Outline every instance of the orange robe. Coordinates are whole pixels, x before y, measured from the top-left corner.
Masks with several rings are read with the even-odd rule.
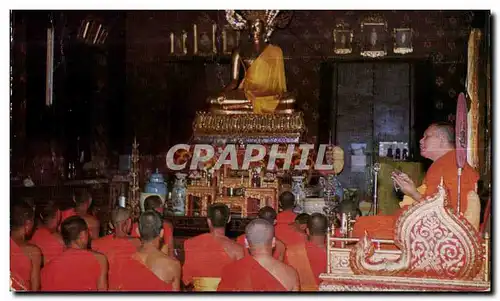
[[[11,239],[10,240],[10,271],[12,283],[12,288],[17,291],[27,291],[31,290],[31,278],[32,264],[31,260],[24,252],[20,246]]]
[[[276,221],[278,225],[281,224],[290,224],[295,222],[295,220],[296,216],[298,215],[291,210],[285,210],[287,211],[283,211],[277,214]]]
[[[239,236],[238,236],[236,240],[237,243],[244,247],[245,256],[250,256],[250,254],[248,248],[245,243],[246,235],[247,234],[243,234]],[[273,257],[278,260],[280,255],[276,248],[273,251]]]
[[[30,242],[38,246],[41,250],[43,255],[44,261],[44,266],[53,259],[63,253],[64,247],[63,243],[57,239],[58,238],[45,227],[41,227],[36,230],[32,237]]]
[[[277,224],[275,227],[275,234],[276,238],[282,241],[288,249],[289,244],[290,245],[299,244],[304,244],[307,239],[306,233],[302,233],[294,229],[293,224],[292,225],[286,224]]]
[[[120,283],[120,276],[129,268],[124,268],[119,263],[121,259],[130,257],[137,251],[137,247],[133,244],[129,238],[117,238],[113,235],[107,235],[96,240],[92,241],[92,249],[98,252],[105,254],[108,260],[109,267],[108,274],[108,286],[110,290],[118,289]]]
[[[182,272],[183,282],[187,284],[191,283],[193,277],[209,277],[220,278],[222,273],[222,268],[233,261],[233,260],[226,252],[221,244],[209,232],[186,240],[184,244],[185,259]]]
[[[163,225],[163,232],[164,230],[163,239],[165,244],[168,244],[170,240],[173,236],[173,230],[169,223],[164,222]],[[137,222],[132,225],[131,236],[139,238],[140,236],[136,233],[138,233],[138,228],[139,226]]]
[[[447,193],[449,202],[449,206],[456,210],[457,208],[458,190],[458,181],[456,157],[456,152],[453,150],[444,155],[433,163],[429,168],[423,181],[427,188],[423,197],[431,196],[437,192],[437,188],[441,181],[442,176]],[[407,207],[405,206],[394,215],[363,216],[358,218],[354,226],[352,236],[361,238],[366,230],[370,237],[382,239],[394,239],[394,231],[395,223],[400,215]],[[466,163],[462,172],[461,179],[461,204],[460,211],[465,212],[467,208],[467,195],[469,191],[475,191],[475,187],[479,177],[477,173],[471,166]]]
[[[283,285],[272,275],[266,270],[251,256],[245,256],[245,257],[228,265],[223,269],[222,274],[221,281],[216,291],[245,291],[249,292],[262,291],[287,291]]]
[[[66,219],[72,216],[78,215],[74,208],[70,208],[61,212],[61,223]]]
[[[327,267],[327,254],[325,248],[321,248],[309,241],[302,245],[295,245],[288,248],[286,253],[285,262],[295,268],[299,275],[300,281],[301,291],[317,291],[321,281],[319,277],[320,273],[326,273]]]
[[[122,257],[116,261],[118,266],[119,264],[121,271],[119,277],[116,277],[116,286],[109,286],[109,290],[118,291],[172,291],[172,283],[167,284],[156,276],[146,265],[134,258],[133,259],[133,254],[126,257]]]
[[[82,250],[71,248],[64,251],[59,257],[55,258],[44,267],[41,272],[41,287],[42,291],[93,291],[97,290],[97,284],[100,274],[100,264],[93,253],[86,250]]]

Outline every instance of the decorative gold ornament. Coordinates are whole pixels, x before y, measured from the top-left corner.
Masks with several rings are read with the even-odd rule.
[[[361,55],[367,57],[375,58],[380,57],[387,55],[386,45],[387,33],[387,23],[381,16],[377,15],[372,15],[364,18],[360,25],[361,27]]]
[[[393,52],[399,54],[405,54],[412,53],[413,51],[412,40],[412,36],[413,32],[411,28],[394,28],[394,40],[395,38]]]
[[[349,24],[342,22],[337,24],[335,29],[333,30],[334,48],[334,54],[348,54],[352,53],[352,44],[354,33],[353,35],[353,30],[349,28]]]

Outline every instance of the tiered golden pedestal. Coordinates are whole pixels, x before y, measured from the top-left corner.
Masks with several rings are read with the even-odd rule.
[[[261,144],[265,145],[299,143],[305,130],[305,124],[301,112],[285,114],[217,114],[210,112],[197,112],[193,127],[193,136],[192,143],[203,143],[218,146],[229,144],[245,145],[250,144]],[[264,181],[264,172],[260,171],[258,184],[252,181],[251,171],[246,171],[246,176],[233,177],[226,166],[214,174],[214,181],[204,181],[204,185],[194,184],[187,187],[186,216],[206,216],[208,206],[213,203],[223,203],[230,207],[232,214],[241,214],[241,217],[255,216],[261,207],[270,206],[278,211],[278,196],[280,184],[277,178],[271,181]],[[194,198],[199,199],[197,203]]]

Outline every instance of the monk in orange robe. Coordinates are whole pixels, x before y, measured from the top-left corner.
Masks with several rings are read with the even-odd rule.
[[[136,252],[127,256],[121,256],[116,259],[118,273],[116,287],[110,287],[110,290],[129,291],[180,291],[181,267],[179,261],[167,255],[160,250],[162,233],[162,218],[156,211],[150,210],[142,213],[139,219],[139,228],[141,241],[141,245]]]
[[[31,243],[37,245],[41,249],[43,257],[43,266],[49,262],[54,258],[58,256],[63,252],[64,244],[62,237],[57,231],[60,224],[61,214],[53,201],[49,201],[40,213],[41,225],[39,225],[31,239]]]
[[[73,201],[76,207],[67,209],[62,211],[61,215],[61,222],[68,218],[76,215],[81,217],[85,220],[88,225],[91,238],[96,239],[99,237],[100,228],[100,224],[98,219],[92,215],[87,212],[92,203],[92,197],[90,193],[87,189],[83,188],[79,188],[74,190],[73,197]]]
[[[163,234],[162,251],[170,256],[175,257],[174,250],[174,245],[173,226],[171,222],[167,220],[163,220]],[[160,197],[156,195],[152,195],[147,197],[144,201],[144,208],[147,212],[147,210],[154,210],[160,214],[160,215],[164,215],[164,209],[162,201]],[[139,237],[138,223],[133,223],[131,235],[134,237]]]
[[[422,156],[433,161],[424,178],[423,185],[417,188],[411,179],[405,173],[393,173],[392,177],[395,183],[405,195],[405,199],[399,204],[403,207],[395,215],[385,216],[368,216],[358,218],[354,226],[353,233],[353,237],[362,237],[366,230],[370,237],[382,239],[394,239],[394,231],[395,223],[400,215],[405,210],[414,202],[418,202],[436,193],[442,177],[447,190],[449,205],[452,209],[457,209],[458,188],[456,152],[454,148],[455,142],[454,128],[448,124],[436,123],[428,127],[420,141],[420,148]],[[461,182],[461,201],[460,211],[468,215],[468,192],[476,190],[476,184],[479,177],[472,167],[466,163],[462,171]]]
[[[276,237],[284,243],[286,247],[296,244],[303,244],[307,240],[307,236],[305,230],[307,227],[307,223],[310,217],[307,213],[302,213],[297,215],[294,222],[290,224],[276,224],[275,229]]]
[[[274,228],[272,224],[265,220],[257,218],[251,221],[246,227],[245,232],[250,249],[251,256],[246,256],[242,259],[229,264],[223,269],[221,280],[216,291],[242,291],[247,292],[268,291],[299,291],[299,278],[296,272],[291,266],[287,265],[280,261],[273,258],[272,251],[275,243]]]
[[[234,261],[244,257],[244,247],[230,239],[225,234],[225,226],[230,220],[230,209],[224,204],[217,203],[209,206],[207,214],[207,221],[210,232],[188,239],[184,243],[185,260],[183,268],[183,282],[187,285],[194,283],[195,287],[197,291],[196,283],[193,282],[193,278],[220,278],[224,266]]]
[[[107,235],[96,240],[92,241],[92,249],[98,252],[105,254],[108,260],[109,267],[108,276],[108,290],[113,290],[118,289],[119,283],[119,278],[122,272],[121,266],[116,262],[123,258],[128,258],[135,253],[141,244],[139,239],[129,236],[132,224],[129,210],[121,207],[117,207],[112,210],[111,216],[112,224],[115,230],[114,234]]]
[[[32,233],[34,222],[34,209],[22,200],[15,204],[11,204],[10,220],[11,222],[10,229],[10,270],[11,288],[16,291],[38,291],[40,288],[40,272],[42,257],[41,251],[38,247],[27,242],[26,239]]]
[[[293,212],[293,211],[295,204],[295,197],[292,192],[286,191],[282,193],[281,193],[279,197],[279,204],[283,211],[279,212],[277,216],[276,221],[277,225],[288,225],[294,222],[297,215],[297,214]]]
[[[86,249],[89,243],[89,233],[88,226],[85,220],[79,216],[73,216],[66,219],[61,225],[61,234],[65,243],[66,248],[61,255],[53,259],[41,271],[42,291],[98,291],[107,290],[108,282],[108,263],[105,255],[91,250]]]
[[[276,225],[276,216],[277,216],[276,212],[273,208],[269,206],[265,206],[259,210],[258,214],[258,218],[264,219],[274,225]],[[282,261],[284,260],[285,250],[286,249],[284,243],[277,239],[276,240],[275,248],[273,250],[273,257],[278,260]],[[246,234],[241,234],[243,235],[238,236],[236,240],[239,244],[243,246],[245,251],[245,256],[250,255],[248,249],[248,243],[246,240]]]
[[[328,219],[322,213],[313,213],[310,217],[306,231],[308,235],[308,240],[303,244],[294,245],[287,248],[285,262],[295,268],[300,278],[300,291],[318,291],[320,281],[319,274],[327,272],[327,262],[326,239],[328,228]]]

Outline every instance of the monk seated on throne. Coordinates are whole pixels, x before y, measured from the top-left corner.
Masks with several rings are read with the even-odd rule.
[[[270,11],[247,11],[243,13],[247,21],[235,24],[228,18],[229,23],[236,29],[250,28],[251,45],[245,45],[240,49],[233,49],[231,68],[231,82],[225,87],[223,92],[216,96],[208,99],[212,113],[219,114],[278,113],[289,114],[293,113],[293,107],[295,100],[287,90],[283,54],[281,48],[267,43],[274,25],[268,23]],[[235,15],[234,10],[227,13]]]
[[[374,237],[378,239],[393,239],[395,222],[399,216],[407,210],[410,205],[436,193],[442,177],[449,197],[449,206],[457,211],[458,197],[457,162],[456,155],[454,130],[452,126],[444,123],[435,123],[428,127],[420,141],[421,155],[434,161],[426,173],[423,183],[420,187],[416,188],[412,180],[405,173],[393,173],[392,177],[395,183],[405,195],[404,199],[399,205],[403,208],[394,215],[387,215],[365,216],[358,218],[354,226],[352,237],[364,237],[365,230],[370,237]],[[479,229],[480,206],[479,198],[476,192],[476,184],[479,178],[477,173],[470,165],[465,164],[461,177],[460,210],[475,229]]]

